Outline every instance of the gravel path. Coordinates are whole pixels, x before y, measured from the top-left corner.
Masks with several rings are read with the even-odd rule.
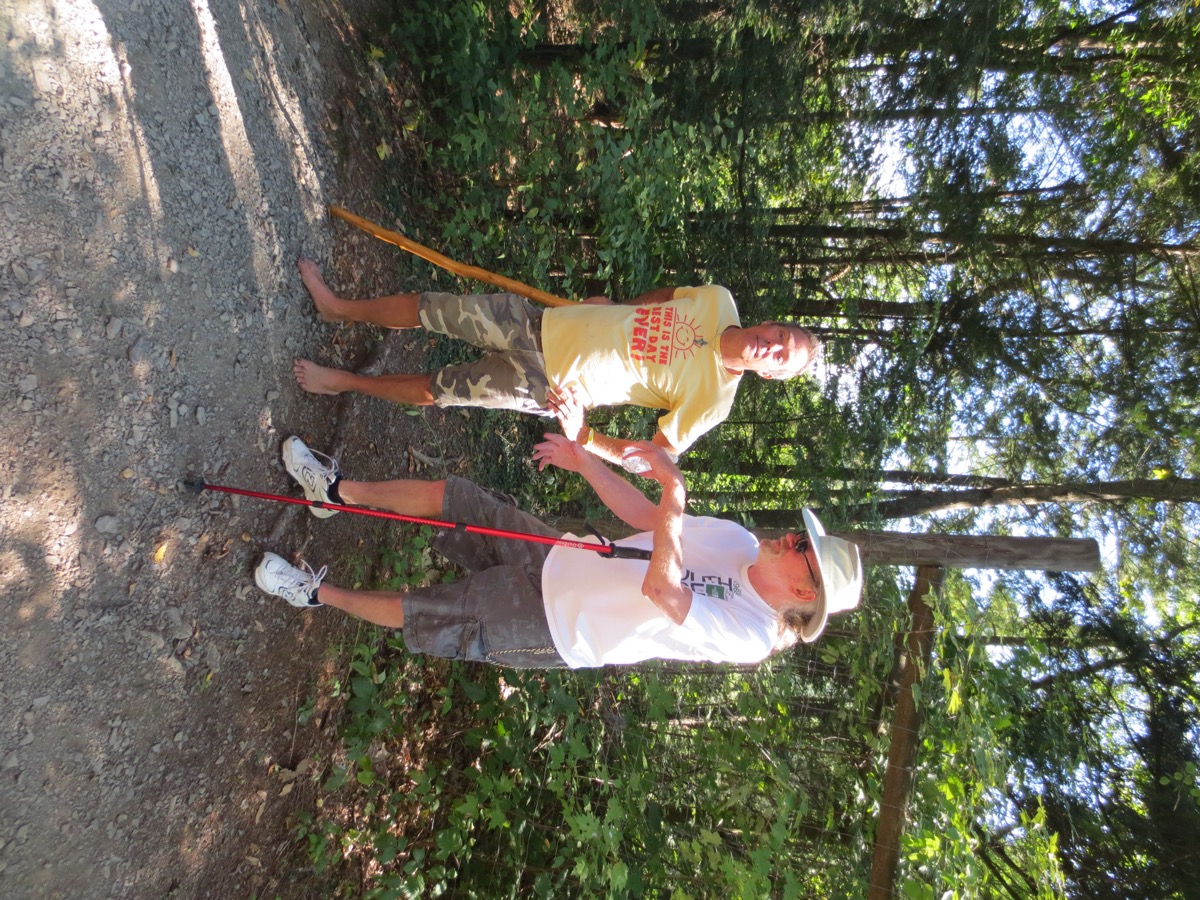
[[[341,405],[300,395],[290,376],[293,355],[331,353],[331,330],[313,317],[293,263],[301,252],[337,269],[334,241],[347,239],[325,219],[324,204],[348,201],[335,183],[328,102],[345,88],[321,63],[350,39],[343,6],[309,0],[19,0],[0,5],[0,400],[6,425],[0,437],[0,609],[0,895],[7,897],[305,896],[311,888],[289,881],[287,816],[312,785],[294,772],[312,770],[327,734],[296,720],[330,665],[325,649],[353,625],[292,610],[259,594],[247,576],[269,535],[295,550],[294,533],[312,527],[302,509],[179,492],[177,482],[189,472],[226,484],[287,492],[277,446],[289,432],[331,441]]]

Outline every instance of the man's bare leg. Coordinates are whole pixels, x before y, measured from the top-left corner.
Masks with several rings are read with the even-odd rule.
[[[326,285],[316,263],[307,259],[298,259],[297,264],[303,282],[313,300],[321,319],[327,322],[360,322],[378,325],[389,328],[408,328],[421,327],[418,312],[419,292],[390,295],[369,300],[347,300],[339,297]]]
[[[381,482],[361,482],[342,479],[338,482],[338,493],[344,503],[352,505],[367,505],[403,514],[431,518],[442,515],[446,481],[396,480]],[[322,603],[383,627],[402,628],[404,623],[402,602],[403,592],[350,590],[323,583],[319,589],[318,598]]]
[[[432,378],[429,374],[412,374],[364,376],[342,370],[324,367],[304,359],[296,359],[294,363],[294,373],[299,386],[306,391],[315,394],[333,395],[348,391],[352,391],[399,403],[417,406],[429,406],[434,402],[431,390]]]
[[[367,505],[407,515],[431,518],[442,515],[446,482],[403,479],[379,482],[357,482],[343,478],[338,483],[338,493],[344,503],[352,505]]]
[[[402,602],[403,593],[394,591],[362,591],[345,589],[323,583],[318,590],[318,598],[322,604],[339,609],[351,615],[383,627],[398,629],[403,627],[404,622]]]

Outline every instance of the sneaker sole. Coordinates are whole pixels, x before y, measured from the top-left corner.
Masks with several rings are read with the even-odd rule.
[[[295,443],[299,443],[298,438],[292,437],[283,443],[282,452],[282,458],[289,475],[302,489],[307,499],[316,502],[327,502],[321,494],[313,491],[299,478],[291,472],[293,466],[297,467],[291,449]],[[325,519],[337,514],[338,510],[331,510],[310,506],[308,511],[315,517]]]

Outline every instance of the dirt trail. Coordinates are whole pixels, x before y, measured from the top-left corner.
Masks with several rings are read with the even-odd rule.
[[[316,896],[286,861],[298,853],[286,830],[290,812],[313,799],[310,780],[290,776],[299,763],[318,770],[332,743],[319,708],[307,727],[297,720],[354,624],[317,613],[298,613],[255,590],[248,575],[263,548],[317,555],[353,551],[363,534],[337,519],[319,527],[299,508],[178,492],[178,479],[193,472],[219,482],[281,492],[291,489],[277,457],[281,438],[299,432],[323,450],[340,441],[358,471],[372,478],[386,469],[368,438],[404,446],[403,426],[429,430],[429,420],[399,421],[391,410],[302,395],[291,379],[291,358],[299,353],[342,363],[361,361],[365,336],[317,323],[293,265],[299,253],[318,259],[342,290],[368,292],[386,281],[393,253],[326,221],[324,205],[333,201],[376,216],[371,173],[353,149],[375,145],[351,102],[363,56],[358,25],[370,4],[282,0],[15,0],[0,6],[0,398],[6,417],[0,440],[0,657],[0,895],[8,897]]]

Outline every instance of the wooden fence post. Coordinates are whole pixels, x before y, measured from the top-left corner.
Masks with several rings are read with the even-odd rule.
[[[864,565],[931,566],[958,568],[1093,572],[1102,568],[1097,541],[1089,538],[1016,537],[845,531],[831,533],[859,546]]]
[[[920,714],[913,697],[913,685],[927,670],[931,659],[934,631],[932,610],[924,598],[940,590],[944,573],[941,568],[925,566],[917,570],[915,583],[907,602],[912,616],[912,626],[906,638],[903,667],[892,727],[884,782],[882,804],[878,820],[867,900],[891,900],[895,895],[895,880],[900,854],[900,841],[904,830],[908,799],[919,740]]]

